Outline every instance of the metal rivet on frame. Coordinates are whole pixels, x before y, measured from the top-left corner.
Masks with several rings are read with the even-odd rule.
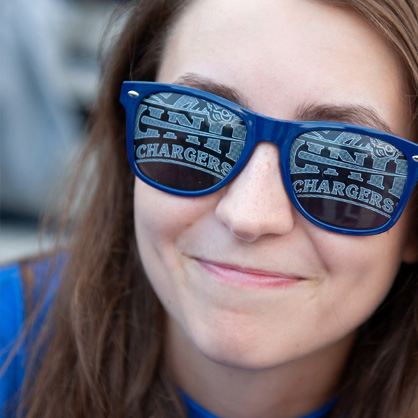
[[[131,97],[139,97],[139,93],[133,90],[132,90],[128,92],[128,95]]]
[[[412,160],[416,162],[418,162],[418,155],[414,155],[413,157],[412,155]]]

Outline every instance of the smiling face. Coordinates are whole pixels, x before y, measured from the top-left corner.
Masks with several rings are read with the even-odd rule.
[[[391,231],[368,237],[355,237],[332,233],[314,226],[294,209],[284,189],[279,168],[279,150],[272,144],[263,143],[258,145],[247,165],[232,183],[211,195],[195,198],[187,198],[166,194],[146,185],[137,178],[135,188],[135,224],[139,250],[148,277],[168,315],[168,345],[183,358],[200,356],[210,362],[250,370],[271,369],[307,358],[314,364],[320,358],[329,363],[346,355],[356,329],[374,312],[389,290],[401,262],[411,260],[412,246],[407,242],[408,209]],[[213,89],[213,84],[237,91],[251,110],[276,118],[293,120],[300,117],[301,109],[328,108],[333,120],[355,123],[386,124],[394,134],[408,138],[410,129],[402,71],[395,56],[385,42],[355,13],[306,0],[228,0],[199,0],[186,10],[174,29],[167,44],[157,81],[171,83],[188,82],[203,89]],[[373,117],[367,119],[340,111],[348,106],[369,109]]]

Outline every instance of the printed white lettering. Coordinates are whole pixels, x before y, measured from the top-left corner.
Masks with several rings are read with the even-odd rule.
[[[392,213],[394,209],[394,204],[393,200],[389,198],[385,198],[383,202],[384,202],[382,209],[388,213]]]
[[[170,151],[167,143],[163,143],[160,148],[160,150],[158,154],[159,157],[170,157]]]
[[[220,164],[220,160],[210,154],[209,155],[209,160],[207,164],[207,168],[213,171],[220,172],[219,166]]]
[[[164,111],[163,109],[156,108],[152,106],[149,106],[148,108],[150,116],[154,118],[161,119],[161,115],[165,112]]]
[[[315,192],[316,190],[316,186],[318,182],[318,180],[316,179],[312,180],[308,179],[305,181],[303,192],[305,193],[310,192]]]
[[[204,152],[200,150],[198,150],[197,156],[196,163],[203,166],[206,166],[206,161],[208,157],[208,153]]]
[[[335,181],[333,184],[333,188],[331,194],[336,195],[344,196],[345,183]]]
[[[183,147],[175,144],[173,144],[172,147],[172,151],[171,158],[174,159],[182,160],[183,158],[182,154],[183,150]]]
[[[229,159],[235,162],[236,162],[241,154],[242,150],[244,146],[244,142],[235,142],[235,141],[230,143],[230,147],[229,151],[226,155]]]
[[[184,115],[186,114],[170,111],[166,111],[169,116],[169,118],[168,119],[170,123],[178,124],[182,126],[196,129],[200,129],[201,125],[205,118],[201,118],[193,115],[191,116],[192,122]]]
[[[203,170],[208,173],[215,175],[217,177],[222,178],[221,174],[214,174],[217,173],[221,173],[224,177],[232,170],[232,166],[228,162],[223,162],[217,157],[203,151],[190,147],[184,148],[184,147],[176,144],[166,143],[151,143],[149,144],[142,144],[137,147],[135,153],[138,159],[138,162],[145,162],[149,159],[155,161],[154,157],[159,157],[158,161],[170,160],[177,161],[184,166],[184,164],[179,161],[185,160],[196,165],[195,169],[202,171],[202,169],[197,166],[207,167],[207,170]],[[192,167],[191,165],[185,164],[187,166]]]
[[[331,194],[330,193],[329,180],[323,180],[320,184],[317,190],[317,193]]]
[[[360,192],[358,198],[358,200],[362,201],[366,203],[370,202],[369,201],[369,196],[371,192],[371,190],[369,189],[363,188],[365,187],[360,187]]]
[[[293,188],[296,194],[301,198],[305,195],[310,196],[317,196],[319,197],[329,195],[348,197],[354,205],[357,201],[367,203],[370,207],[381,208],[387,213],[392,213],[394,209],[395,204],[392,199],[386,198],[384,200],[382,195],[372,190],[352,184],[346,186],[344,183],[335,181],[332,183],[331,188],[328,180],[322,180],[318,187],[316,179],[308,179],[302,180],[298,179],[292,183]],[[338,196],[331,199],[339,200]],[[382,205],[382,200],[384,204]]]
[[[372,196],[370,197],[369,204],[375,206],[379,208],[381,208],[381,204],[380,203],[382,200],[382,196],[374,191],[372,191]]]
[[[297,186],[302,186],[303,186],[304,182],[301,180],[296,180],[292,185],[294,190],[296,194],[302,193],[302,187],[301,188],[297,188]]]
[[[187,161],[192,162],[194,163],[196,159],[196,151],[194,148],[188,147],[184,152],[184,157]]]
[[[346,150],[341,148],[329,147],[330,155],[330,159],[340,160],[344,162],[361,166],[365,165],[364,164],[364,160],[367,158],[368,154],[362,153],[354,152],[354,154],[356,158],[354,159],[350,153]]]
[[[200,145],[200,142],[197,136],[191,135],[187,135],[186,142],[198,145]]]
[[[397,199],[389,199],[396,206],[397,201],[401,198],[406,180],[408,165],[405,155],[398,149],[389,143],[382,140],[365,135],[350,132],[324,131],[311,131],[301,135],[293,141],[290,153],[290,172],[293,178],[302,173],[307,173],[312,181],[318,175],[318,181],[323,176],[327,178],[334,177],[351,180],[360,187],[363,183],[363,189],[352,188],[345,190],[341,184],[334,182],[331,186],[333,196],[352,195],[357,195],[357,199],[362,202],[367,202],[376,208],[380,207],[385,196],[389,194]],[[324,189],[325,185],[321,183],[321,192],[326,193]],[[309,189],[309,184],[305,185]]]
[[[345,191],[348,197],[352,198],[353,199],[357,199],[358,195],[358,189],[359,189],[357,185],[351,184],[346,188],[346,190]]]
[[[227,162],[223,162],[221,165],[221,172],[223,176],[224,176],[228,175],[231,170],[232,170],[232,166]]]
[[[158,156],[158,145],[160,144],[154,143],[150,143],[152,144],[147,144],[147,152],[146,156],[149,157]]]
[[[136,154],[137,158],[145,158],[146,154],[145,153],[146,149],[147,149],[146,145],[142,144],[136,149]],[[141,151],[144,151],[144,153],[141,154]]]

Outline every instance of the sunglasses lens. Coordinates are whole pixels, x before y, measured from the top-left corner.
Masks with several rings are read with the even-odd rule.
[[[179,191],[201,191],[211,188],[225,178],[238,160],[244,147],[247,130],[246,126],[242,118],[230,110],[215,103],[189,95],[167,92],[161,92],[145,97],[138,108],[135,122],[134,141],[134,151],[137,168],[148,178],[160,184]]]
[[[408,163],[402,151],[389,143],[376,138],[355,133],[330,130],[328,131],[312,131],[304,133],[294,140],[290,153],[290,168],[291,180],[296,198],[305,211],[315,218],[329,225],[343,228],[361,230],[373,229],[383,226],[391,217],[404,190],[408,168]]]

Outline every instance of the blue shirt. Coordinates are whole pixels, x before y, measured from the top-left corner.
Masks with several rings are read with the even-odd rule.
[[[24,320],[24,310],[20,274],[20,270],[17,263],[0,269],[0,367],[4,366],[9,351],[13,347]],[[16,399],[22,382],[24,369],[23,348],[20,348],[17,354],[13,359],[7,368],[5,373],[0,379],[0,411],[1,413],[7,400]]]
[[[186,395],[182,394],[187,406],[189,418],[221,418],[212,414],[203,408],[192,400]],[[335,403],[335,399],[320,409],[308,415],[299,418],[327,418],[332,410]]]
[[[21,270],[18,262],[7,266],[0,267],[0,367],[4,364],[9,351],[14,345],[23,326],[25,315],[25,310],[21,277]],[[8,366],[5,373],[0,379],[0,418],[13,418],[13,413],[2,416],[2,410],[7,400],[12,405],[17,403],[19,394],[23,379],[25,367],[25,344],[23,344],[16,355]],[[34,271],[34,298],[39,297],[43,282],[49,271],[49,261],[36,263]],[[35,333],[41,324],[55,293],[59,280],[59,273],[55,272],[48,286],[48,292],[45,299],[45,303],[34,329]],[[189,418],[219,418],[202,408],[186,395],[182,393],[187,407]],[[335,402],[332,401],[319,410],[301,418],[327,418]]]

